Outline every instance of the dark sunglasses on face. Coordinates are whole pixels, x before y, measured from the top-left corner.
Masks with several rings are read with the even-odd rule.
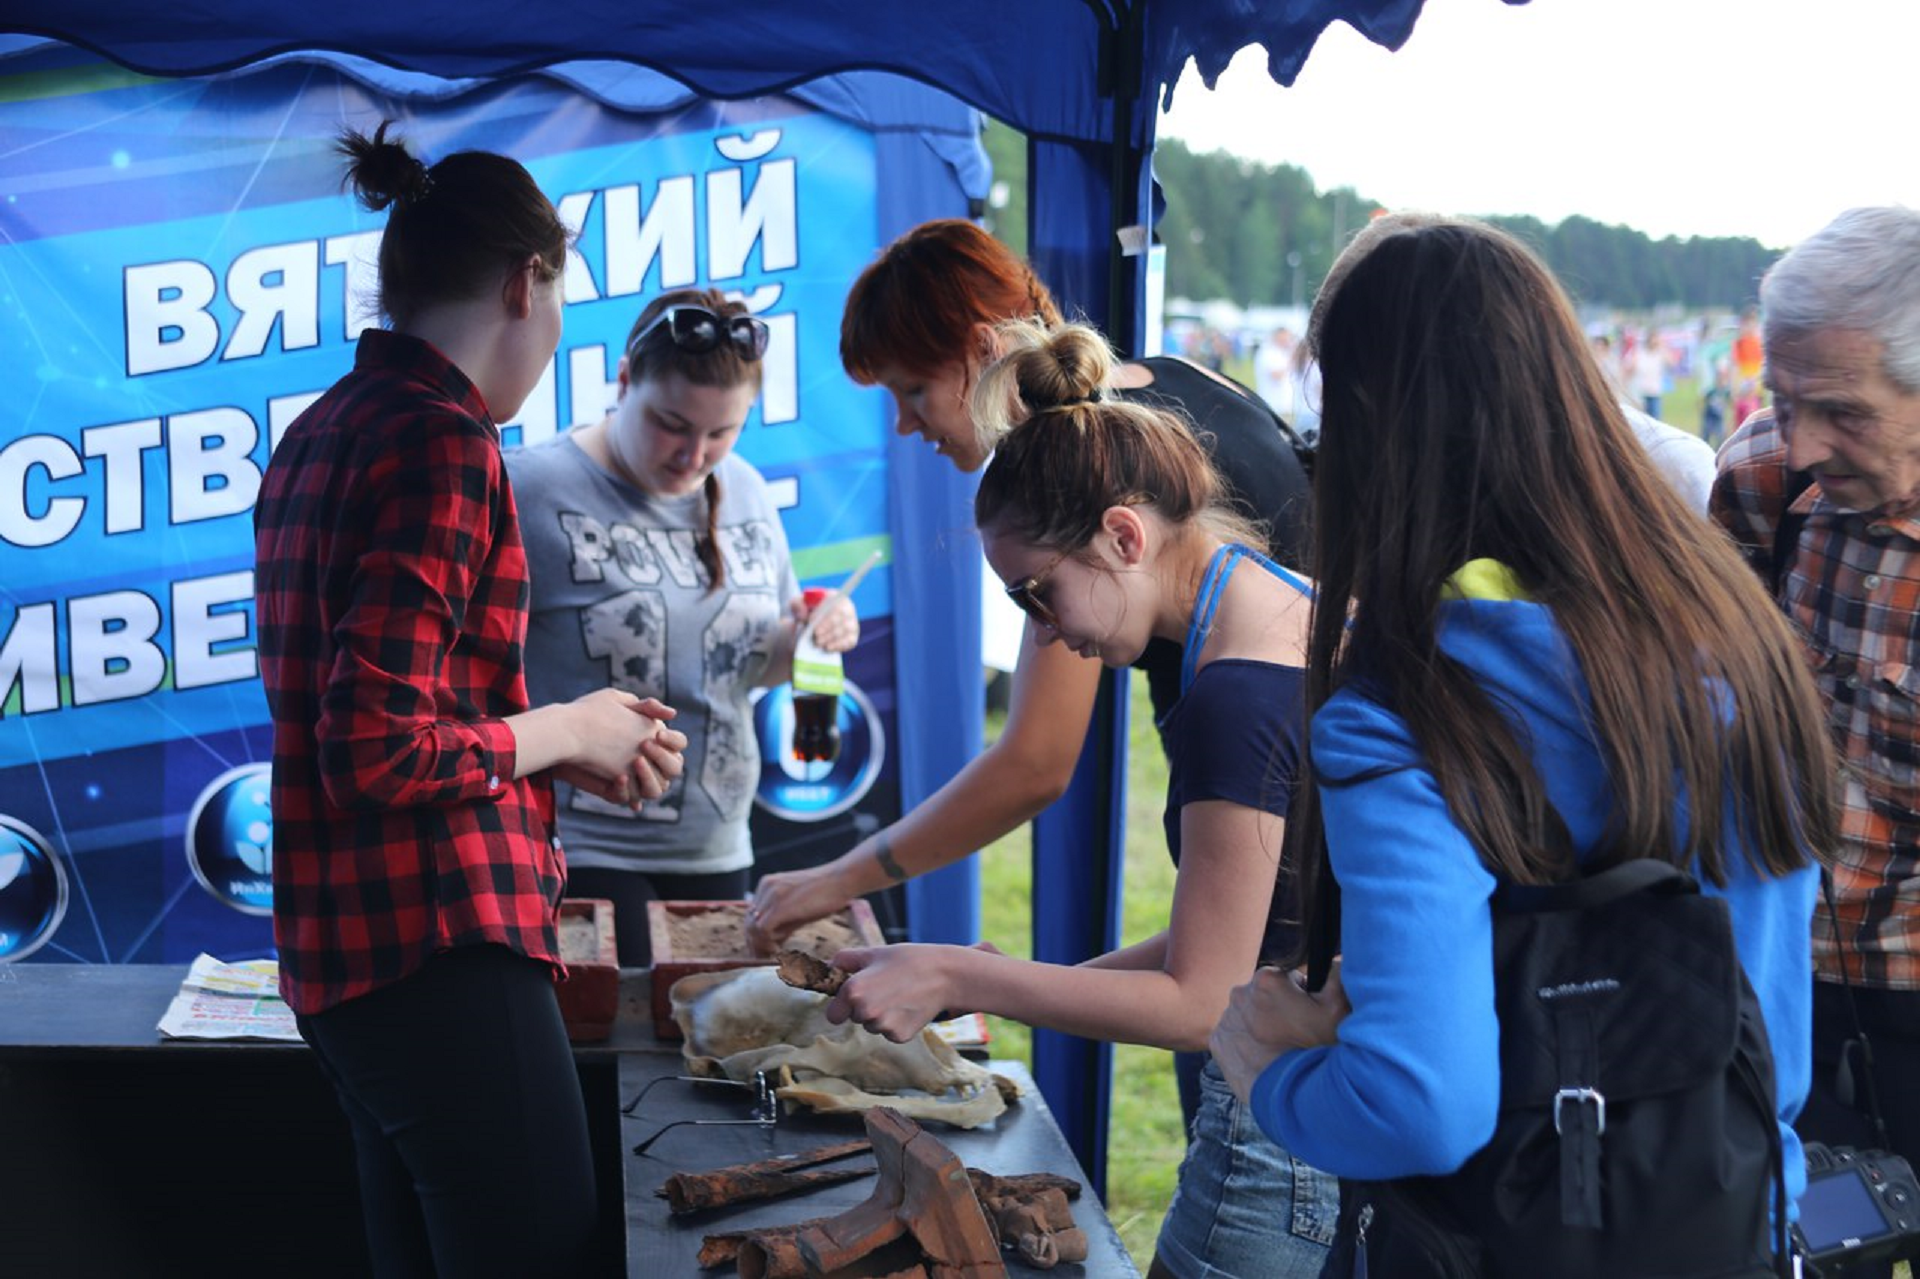
[[[691,354],[700,354],[713,350],[724,339],[730,341],[741,359],[757,361],[764,356],[769,340],[769,327],[763,320],[747,315],[722,316],[705,307],[681,305],[668,307],[637,335],[629,348],[629,355],[657,330],[664,326],[676,348]]]
[[[1057,616],[1040,593],[1044,583],[1066,556],[1068,551],[1062,549],[1036,573],[1006,588],[1007,597],[1039,625],[1056,632],[1060,629]]]

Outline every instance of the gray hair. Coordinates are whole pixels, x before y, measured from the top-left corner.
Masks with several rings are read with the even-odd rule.
[[[1763,277],[1760,290],[1766,342],[1832,329],[1862,331],[1882,342],[1886,375],[1906,391],[1920,391],[1920,212],[1896,205],[1850,209],[1782,257]]]

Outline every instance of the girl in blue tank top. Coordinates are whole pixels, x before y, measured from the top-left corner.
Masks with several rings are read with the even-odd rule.
[[[904,1042],[945,1008],[975,1009],[1090,1038],[1191,1050],[1202,1048],[1233,987],[1249,978],[1262,957],[1291,950],[1294,909],[1279,897],[1281,834],[1300,757],[1303,658],[1312,603],[1308,584],[1252,549],[1265,539],[1226,506],[1222,484],[1190,430],[1153,408],[1100,397],[1113,358],[1101,336],[1087,328],[1014,325],[998,334],[1006,354],[979,378],[970,411],[1000,439],[975,501],[986,557],[1043,642],[1122,670],[1156,637],[1185,645],[1181,695],[1161,721],[1171,771],[1165,828],[1178,871],[1168,928],[1148,940],[1071,967],[1014,959],[988,950],[958,946],[902,945],[842,952],[835,962],[853,973],[827,1012]],[[1210,1065],[1173,1203],[1162,1228],[1151,1275],[1276,1277],[1317,1276],[1334,1221],[1335,1185],[1263,1136]]]

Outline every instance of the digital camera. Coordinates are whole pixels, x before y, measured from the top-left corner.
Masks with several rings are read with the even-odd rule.
[[[1888,1152],[1806,1144],[1808,1188],[1798,1201],[1799,1220],[1794,1229],[1795,1244],[1814,1276],[1835,1268],[1877,1261],[1890,1261],[1920,1256],[1920,1185],[1906,1160]]]

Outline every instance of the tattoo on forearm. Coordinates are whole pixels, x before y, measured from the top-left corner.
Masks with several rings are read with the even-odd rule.
[[[879,867],[894,881],[903,881],[909,877],[904,869],[900,866],[893,856],[890,842],[884,833],[877,836],[875,859]]]

